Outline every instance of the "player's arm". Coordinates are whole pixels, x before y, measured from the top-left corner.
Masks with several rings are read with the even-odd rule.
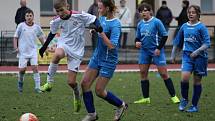
[[[101,32],[100,34],[105,44],[106,44],[109,49],[112,49],[116,47],[111,43],[111,42],[104,32]]]
[[[109,49],[113,49],[114,47],[114,46],[106,35],[103,31],[103,29],[98,19],[96,18],[94,22],[93,23],[89,25],[89,28],[94,30],[99,33],[100,33],[101,36],[104,42],[108,47]]]
[[[161,42],[160,40],[158,47],[157,45],[157,49],[161,50],[164,46],[167,40],[168,36],[162,36],[161,38]]]
[[[103,29],[98,19],[96,18],[94,22],[89,25],[89,29],[92,29],[96,31],[97,32],[102,33],[103,31]]]
[[[201,29],[201,31],[200,31],[202,36],[203,44],[200,46],[202,47],[200,47],[196,50],[193,52],[192,53],[190,56],[193,58],[197,56],[203,51],[204,51],[210,47],[210,36],[208,30],[204,25]]]
[[[162,36],[161,39],[161,41],[160,41],[158,46],[157,47],[154,52],[155,55],[158,56],[160,55],[160,51],[164,46],[168,37],[166,36]]]
[[[18,52],[18,37],[14,37],[13,41],[13,45],[14,51]]]
[[[45,42],[41,48],[39,49],[39,53],[42,58],[43,56],[43,55],[47,48],[52,39],[54,38],[56,34],[52,34],[51,31],[48,35],[48,36]]]
[[[203,51],[204,51],[209,47],[205,44],[202,45],[202,46],[193,52],[192,52],[190,56],[193,58],[197,56]]]

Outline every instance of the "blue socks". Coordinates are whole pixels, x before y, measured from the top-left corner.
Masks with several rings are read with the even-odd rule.
[[[93,99],[93,95],[92,91],[88,91],[90,92],[85,92],[83,93],[83,97],[84,103],[88,113],[95,113],[95,109]],[[104,98],[102,98],[111,104],[117,107],[120,107],[123,103],[123,101],[122,101],[117,97],[110,92],[107,92],[107,96]]]
[[[92,91],[88,91],[90,92],[83,92],[83,97],[84,103],[88,113],[95,113],[95,110],[93,96]]]
[[[120,107],[123,103],[123,101],[122,101],[117,97],[115,95],[108,91],[107,94],[108,95],[104,98],[102,98],[111,104],[117,107]]]
[[[181,94],[184,99],[188,100],[188,96],[189,86],[189,82],[181,82]]]
[[[192,104],[193,106],[197,106],[198,104],[198,102],[200,98],[202,90],[202,85],[201,84],[199,85],[194,85],[193,90]]]

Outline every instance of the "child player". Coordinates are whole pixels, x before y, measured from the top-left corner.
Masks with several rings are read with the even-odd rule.
[[[182,48],[183,48],[182,64],[181,69],[182,67],[182,70],[181,93],[182,97],[181,101],[179,105],[179,110],[183,112],[188,104],[189,80],[193,72],[193,90],[192,105],[185,111],[190,112],[198,112],[198,101],[199,101],[202,90],[202,85],[201,83],[202,77],[207,75],[207,65],[208,55],[207,50],[210,46],[210,37],[207,29],[205,25],[199,21],[200,17],[200,7],[195,5],[191,5],[188,9],[187,13],[189,21],[187,23],[183,24],[178,33],[174,41],[174,46],[172,52],[172,56],[171,56],[173,63],[175,60],[175,58],[177,47]]]
[[[25,21],[23,22],[18,25],[14,36],[14,40],[13,44],[14,48],[17,53],[17,57],[19,58],[19,63],[18,68],[19,66],[18,83],[18,91],[21,92],[23,91],[23,86],[24,76],[27,66],[28,61],[30,62],[33,72],[33,76],[35,83],[35,91],[36,93],[40,93],[41,92],[40,87],[40,76],[38,70],[38,58],[37,49],[38,51],[37,44],[37,38],[39,38],[40,42],[43,44],[45,40],[45,37],[41,27],[33,22],[34,18],[34,14],[32,10],[28,9],[27,9],[25,13]]]
[[[73,104],[74,102],[74,111],[77,112],[80,110],[81,103],[80,100],[80,93],[79,89],[78,84],[76,81],[77,72],[79,71],[79,67],[83,57],[84,53],[84,48],[85,42],[84,35],[85,27],[92,23],[96,20],[96,16],[86,13],[82,12],[82,13],[71,11],[68,10],[68,5],[67,0],[55,0],[54,3],[54,7],[56,11],[57,15],[50,23],[50,32],[46,41],[42,48],[39,50],[41,56],[42,56],[51,40],[53,39],[59,28],[60,30],[61,28],[61,33],[57,43],[57,48],[56,48],[52,59],[48,69],[47,79],[47,83],[41,87],[42,92],[43,91],[49,91],[52,89],[54,80],[54,76],[57,70],[59,61],[63,58],[67,56],[67,60],[68,64],[67,63],[68,71],[68,85],[73,89],[74,99]]]

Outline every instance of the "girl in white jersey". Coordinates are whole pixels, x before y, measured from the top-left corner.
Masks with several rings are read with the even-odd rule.
[[[40,93],[40,76],[38,70],[38,63],[37,44],[37,38],[39,38],[40,42],[43,44],[45,40],[43,32],[40,26],[36,24],[35,25],[33,21],[34,17],[33,11],[29,9],[27,9],[25,15],[25,22],[20,23],[17,28],[14,37],[14,49],[15,49],[17,53],[17,57],[19,58],[19,63],[18,86],[18,91],[21,92],[23,91],[23,87],[24,75],[27,67],[27,63],[29,60],[32,67],[35,83],[35,92]]]
[[[44,50],[46,50],[47,46],[51,40],[52,40],[59,29],[61,29],[61,33],[57,44],[57,47],[54,54],[51,62],[48,69],[47,82],[46,84],[41,87],[42,92],[43,91],[49,91],[52,89],[54,80],[54,76],[57,70],[58,64],[61,59],[65,57],[67,57],[68,67],[68,85],[73,89],[74,95],[74,111],[77,112],[80,110],[81,103],[80,100],[80,94],[78,86],[78,84],[76,81],[76,76],[84,54],[84,44],[85,46],[84,31],[86,26],[92,23],[96,20],[96,16],[88,14],[89,13],[80,13],[72,11],[69,11],[67,5],[67,0],[55,0],[54,3],[54,7],[58,16],[53,19],[50,23],[50,32],[46,41],[46,42],[40,50],[41,57],[43,54]]]

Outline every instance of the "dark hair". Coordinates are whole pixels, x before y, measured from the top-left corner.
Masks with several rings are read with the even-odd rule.
[[[200,18],[201,11],[199,6],[195,5],[192,5],[188,7],[187,11],[188,13],[190,9],[193,8],[194,8],[198,17]]]
[[[115,4],[115,1],[113,0],[100,0],[100,2],[102,2],[105,7],[109,7],[109,12],[115,12],[117,8]]]
[[[187,5],[185,6],[188,7],[189,7],[189,1],[185,0],[183,0],[183,4]]]
[[[27,10],[26,8],[25,15],[28,13],[32,13],[34,16],[34,12],[30,9],[28,8]]]
[[[141,12],[145,9],[148,9],[146,10],[151,11],[152,10],[152,6],[151,5],[146,3],[143,3],[138,7],[138,11]]]
[[[164,0],[162,1],[162,5],[166,4],[165,5],[168,3]]]

